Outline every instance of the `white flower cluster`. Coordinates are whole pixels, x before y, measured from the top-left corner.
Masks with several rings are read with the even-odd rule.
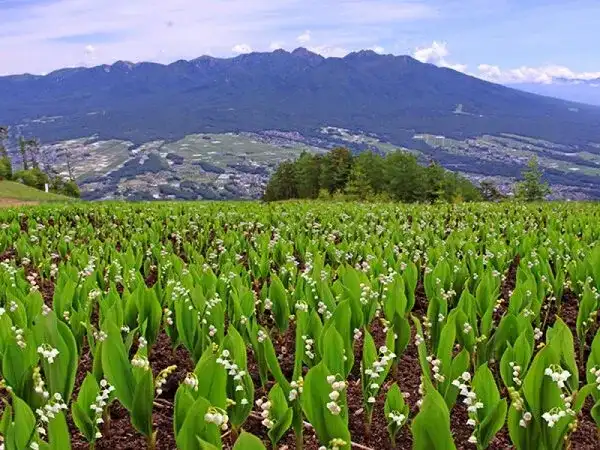
[[[33,374],[32,376],[34,385],[34,389],[36,393],[40,394],[44,399],[49,399],[49,392],[45,388],[45,383],[41,375],[39,366],[35,366],[33,370]]]
[[[600,390],[600,367],[599,369],[596,365],[589,370],[592,375],[596,377],[595,382],[597,386],[597,389]]]
[[[302,340],[304,341],[305,345],[305,353],[308,358],[312,360],[314,359],[315,355],[312,350],[313,350],[314,340],[306,335],[302,335]]]
[[[543,413],[542,417],[547,423],[548,427],[552,428],[561,418],[568,416],[574,416],[577,414],[571,409],[572,399],[571,395],[561,392],[560,397],[564,404],[564,408],[555,407],[550,410]],[[551,365],[545,369],[544,374],[552,378],[552,379],[562,391],[568,391],[568,388],[565,383],[571,376],[571,373],[558,365]],[[575,424],[570,424],[571,426]]]
[[[321,301],[319,301],[317,305],[317,312],[321,315],[328,319],[330,318],[332,314],[331,313],[328,309],[325,303]]]
[[[148,358],[143,356],[136,355],[131,361],[132,366],[140,368],[145,370],[149,370],[150,368],[150,364]]]
[[[571,374],[569,371],[565,370],[558,366],[553,365],[546,368],[544,374],[551,377],[552,381],[556,382],[557,386],[561,389],[565,387],[565,382],[570,378]]]
[[[29,282],[31,286],[31,290],[36,291],[40,289],[36,280],[37,274],[34,272],[30,273],[32,274],[27,275],[27,277],[26,277]]]
[[[273,305],[272,301],[268,298],[267,297],[264,301],[264,309],[267,310],[271,310],[271,309]]]
[[[330,386],[332,390],[329,394],[329,398],[331,401],[326,404],[329,411],[334,415],[339,415],[341,411],[341,408],[337,402],[339,398],[341,390],[342,392],[346,387],[346,381],[336,381],[336,376],[332,375],[327,376],[327,381]]]
[[[542,414],[542,418],[547,422],[548,427],[552,428],[560,419],[566,416],[566,412],[563,410],[559,408],[553,408],[553,409],[549,411]]]
[[[289,401],[293,401],[297,399],[299,395],[303,392],[303,377],[299,377],[298,381],[293,381],[290,383],[291,389],[288,395],[288,399]]]
[[[236,392],[244,391],[243,378],[247,373],[243,370],[239,370],[239,367],[229,359],[230,353],[227,349],[224,349],[221,354],[216,361],[220,364],[228,371],[228,375],[232,377],[235,382],[237,382],[235,389]],[[242,404],[247,404],[248,400],[245,398],[241,400]]]
[[[393,422],[394,422],[397,427],[401,427],[406,419],[406,417],[404,414],[400,413],[397,411],[391,411],[388,415],[389,419]]]
[[[463,333],[465,334],[469,334],[473,329],[472,325],[471,325],[467,322],[465,322],[463,326]]]
[[[362,333],[360,329],[359,328],[355,328],[353,331],[353,338],[356,342],[357,341],[362,337]]]
[[[469,414],[469,418],[467,421],[467,425],[473,427],[477,427],[477,410],[483,408],[484,406],[482,402],[478,401],[476,393],[471,388],[469,383],[471,380],[471,374],[468,372],[464,372],[460,377],[452,381],[452,385],[458,388],[460,392],[460,395],[464,397],[463,403],[467,405],[467,410]],[[468,441],[472,443],[477,443],[476,435],[472,434]]]
[[[24,332],[24,330],[23,329],[12,326],[11,329],[14,332],[17,345],[22,349],[24,349],[27,345],[23,336]]]
[[[142,336],[141,335],[138,339],[138,346],[141,350],[141,348],[145,348],[147,345],[148,344],[146,338]]]
[[[440,373],[441,367],[441,360],[438,359],[433,357],[434,356],[429,355],[426,359],[431,364],[433,373],[433,378],[437,381],[441,383],[445,382],[445,376]]]
[[[168,280],[167,285],[174,284],[172,290],[171,297],[172,301],[176,301],[184,298],[184,303],[190,302],[189,294],[189,290],[184,287],[181,282],[172,280]],[[193,310],[193,306],[190,305],[189,308]]]
[[[529,412],[524,412],[521,419],[520,418],[519,424],[521,427],[526,428],[531,420],[532,418],[532,414]]]
[[[54,419],[57,414],[64,410],[67,410],[68,408],[66,404],[63,400],[61,394],[55,393],[51,400],[42,408],[36,409],[36,413],[38,417],[41,424],[38,426],[37,431],[42,435],[47,434],[42,424],[47,424],[52,419]]]
[[[96,258],[93,256],[91,256],[88,261],[88,263],[86,267],[80,272],[79,273],[79,277],[82,278],[88,277],[94,272],[95,268],[95,264]]]
[[[207,423],[211,423],[216,425],[223,430],[228,430],[228,423],[229,419],[226,412],[218,408],[210,407],[204,417],[204,419]]]
[[[272,429],[275,423],[270,417],[271,401],[266,401],[262,399],[258,399],[255,403],[261,410],[260,414],[262,419],[261,423],[268,429]]]
[[[90,404],[90,409],[94,410],[95,416],[94,420],[96,425],[101,425],[104,421],[102,417],[103,412],[108,402],[110,395],[115,389],[112,385],[109,385],[107,381],[103,379],[100,382],[100,386],[102,390],[98,396],[96,397],[94,403]],[[98,430],[94,436],[98,439],[102,437],[102,435]]]
[[[360,283],[361,292],[360,296],[360,300],[361,304],[365,305],[369,304],[372,300],[377,300],[379,296],[380,295],[369,286],[364,284],[365,283]]]
[[[298,301],[295,305],[295,309],[306,312],[308,311],[308,305],[307,303],[302,301]]]
[[[369,376],[369,378],[374,379],[378,379],[385,370],[388,365],[396,356],[394,353],[385,346],[381,346],[379,350],[380,355],[380,359],[373,362],[372,367],[365,369],[365,374]],[[367,400],[368,403],[373,404],[377,401],[374,396],[379,388],[380,387],[378,383],[372,382],[374,383],[370,383],[368,388],[369,396]]]
[[[266,339],[267,338],[267,334],[262,330],[258,330],[257,337],[257,339],[259,343],[263,343]]]
[[[449,289],[447,292],[443,287],[441,288],[440,289],[440,293],[441,297],[447,301],[448,301],[454,298],[457,294],[455,290],[453,289]]]
[[[164,308],[164,315],[165,323],[170,326],[172,326],[174,322],[173,321],[172,314],[174,313],[168,308]]]
[[[197,391],[198,389],[198,380],[197,376],[193,373],[188,373],[185,378],[183,382],[185,385],[189,386],[192,390]]]
[[[156,396],[160,396],[163,392],[162,388],[166,382],[168,377],[174,372],[177,367],[176,365],[171,365],[161,371],[157,376],[155,380],[155,384]]]
[[[417,333],[415,336],[415,344],[417,347],[425,342],[425,341],[424,337],[420,334]]]
[[[513,375],[512,379],[516,386],[521,386],[522,382],[520,378],[521,371],[521,367],[513,362],[511,361],[509,364],[513,371]]]

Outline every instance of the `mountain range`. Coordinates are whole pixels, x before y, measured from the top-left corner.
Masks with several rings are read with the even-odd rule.
[[[426,158],[435,158],[447,167],[477,176],[516,177],[530,154],[538,154],[552,183],[580,189],[587,196],[600,196],[600,107],[546,97],[491,83],[448,69],[420,62],[408,56],[381,55],[371,51],[353,52],[342,58],[325,58],[301,47],[291,52],[252,53],[224,59],[206,56],[170,64],[120,62],[95,67],[62,69],[43,76],[25,74],[0,77],[0,123],[11,125],[22,135],[39,137],[46,144],[81,138],[128,143],[128,151],[132,151],[150,142],[175,143],[190,135],[233,133],[255,133],[259,135],[268,130],[297,134],[309,146],[330,146],[344,140],[357,150],[373,147],[366,139],[342,139],[339,134],[324,136],[323,128],[343,130],[346,135],[369,137],[382,144],[413,150]]]

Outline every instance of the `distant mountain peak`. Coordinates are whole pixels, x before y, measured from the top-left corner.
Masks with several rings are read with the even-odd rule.
[[[307,49],[308,48],[300,47],[292,51],[291,53],[293,56],[312,59],[318,58],[319,59],[324,59],[324,57]]]
[[[130,70],[135,67],[136,64],[132,62],[120,60],[111,65],[115,69],[117,69]]]
[[[352,52],[345,56],[345,59],[358,58],[376,58],[382,56],[376,52],[370,49],[365,49],[367,50],[362,50],[354,52]]]

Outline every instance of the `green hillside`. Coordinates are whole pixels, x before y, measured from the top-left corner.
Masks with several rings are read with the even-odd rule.
[[[9,181],[0,181],[0,204],[5,203],[34,202],[38,203],[49,202],[60,202],[73,201],[73,199],[59,194],[49,193],[15,182]]]

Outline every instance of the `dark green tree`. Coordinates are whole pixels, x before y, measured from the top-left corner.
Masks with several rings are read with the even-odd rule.
[[[80,190],[79,187],[75,181],[71,179],[71,180],[66,181],[64,184],[62,193],[67,196],[75,198],[80,198],[81,196]]]
[[[273,201],[290,199],[294,198],[298,198],[298,192],[296,184],[296,173],[294,163],[286,161],[280,164],[272,176],[268,183],[263,197],[265,201]]]
[[[12,165],[10,157],[6,148],[5,143],[8,137],[8,126],[0,126],[0,180],[6,179],[10,180],[12,177]]]
[[[33,187],[40,190],[44,190],[46,183],[50,184],[50,180],[47,174],[38,168],[31,168],[33,169],[23,170],[14,173],[13,179],[22,183],[28,186]]]
[[[446,171],[438,162],[433,161],[424,169],[425,181],[425,189],[424,193],[426,202],[434,202],[443,199],[445,196],[447,201],[448,199],[447,193],[445,189],[452,186],[446,178]]]
[[[377,154],[375,154],[370,150],[361,153],[353,158],[353,165],[360,165],[368,178],[371,189],[374,194],[378,194],[384,191],[386,183],[383,176],[385,167],[384,158]]]
[[[360,162],[355,161],[352,167],[346,189],[346,192],[351,198],[356,199],[364,200],[373,195],[373,190],[365,166]]]
[[[539,166],[538,160],[536,156],[534,156],[529,161],[526,169],[523,170],[522,175],[522,181],[517,184],[516,197],[518,199],[530,202],[543,200],[546,196],[550,194],[551,190],[546,182],[542,181],[542,177],[543,173]]]
[[[12,166],[10,158],[7,156],[0,156],[0,180],[11,180],[12,178]]]
[[[320,187],[319,183],[320,179],[321,161],[321,157],[307,152],[303,152],[294,164],[295,170],[295,176],[299,198],[309,198],[314,199],[318,197]]]
[[[385,159],[385,170],[384,175],[386,179],[387,191],[392,198],[398,201],[405,202],[410,202],[423,201],[425,198],[425,183],[424,168],[418,164],[416,157],[414,155],[400,151],[396,151],[387,155]]]
[[[321,164],[320,183],[320,187],[327,189],[331,193],[338,191],[343,191],[347,183],[352,165],[352,154],[347,148],[339,147],[330,151],[323,159]]]

